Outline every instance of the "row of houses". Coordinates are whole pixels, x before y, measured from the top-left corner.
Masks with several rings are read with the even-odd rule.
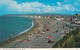
[[[70,22],[71,24],[75,24],[80,23],[80,17],[78,17],[78,13],[77,12],[74,16],[70,16],[66,18],[65,18],[61,16],[55,16],[57,17],[53,16],[48,15],[50,16],[36,16],[38,15],[34,16],[27,16],[25,17],[37,18],[50,18],[48,19],[52,18],[53,19],[54,17],[54,20],[66,20]]]
[[[80,18],[77,13],[73,16],[69,18],[71,19],[70,20],[71,24],[80,24]]]

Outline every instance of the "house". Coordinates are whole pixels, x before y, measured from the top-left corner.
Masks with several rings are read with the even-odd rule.
[[[80,24],[80,16],[79,18],[77,13],[72,17],[70,19],[71,24]]]
[[[56,20],[64,20],[64,18],[63,18],[59,16],[60,17],[55,17]]]
[[[38,16],[38,18],[41,18],[41,16]]]

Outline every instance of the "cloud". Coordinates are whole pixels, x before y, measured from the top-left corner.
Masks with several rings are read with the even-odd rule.
[[[75,11],[75,7],[71,4],[66,4],[68,5],[63,5],[64,8],[68,11]]]
[[[0,0],[0,9],[8,12],[8,11],[20,13],[57,13],[65,11],[63,10],[68,11],[76,11],[80,9],[78,9],[72,4],[64,4],[61,2],[57,2],[57,4],[56,2],[57,6],[54,6],[46,5],[42,3],[36,1],[34,2],[27,2],[19,4],[17,4],[17,2],[13,0]],[[67,2],[67,0],[64,1]],[[5,8],[5,9],[4,10],[4,8]]]
[[[17,2],[12,0],[8,2],[7,0],[3,1],[4,0],[1,0],[0,3],[3,7],[3,4],[6,8],[6,4],[8,6],[7,9],[10,10],[18,12],[25,12],[29,13],[33,12],[31,13],[36,12],[36,13],[39,12],[37,13],[44,12],[42,13],[47,12],[54,11],[53,7],[49,6],[50,5],[45,5],[39,2],[29,2],[31,3],[28,2],[20,4],[17,4]]]
[[[75,0],[74,5],[80,6],[80,0]]]
[[[56,3],[58,4],[56,5],[61,6],[61,3],[59,2]]]

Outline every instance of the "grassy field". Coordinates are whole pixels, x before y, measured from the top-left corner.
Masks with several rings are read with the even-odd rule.
[[[67,35],[62,38],[64,39],[62,39],[56,43],[53,47],[54,48],[80,48],[80,29],[78,28],[76,28],[76,29],[72,31],[68,34],[65,34]]]

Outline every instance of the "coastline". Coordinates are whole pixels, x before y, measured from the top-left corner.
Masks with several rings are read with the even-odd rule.
[[[22,32],[13,38],[11,38],[5,41],[1,42],[0,43],[0,49],[2,47],[3,48],[7,47],[5,48],[10,47],[13,45],[14,45],[19,42],[25,39],[25,37],[26,37],[30,36],[28,35],[35,31],[37,31],[37,29],[38,29],[40,24],[39,23],[38,21],[37,23],[37,19],[33,18],[34,20],[32,22],[32,26],[26,30]]]
[[[29,26],[29,28],[25,30],[14,36],[10,38],[3,40],[6,41],[10,39],[14,38],[22,34],[23,34],[33,28],[32,27],[34,27],[34,24],[32,19],[32,24],[30,28]],[[2,42],[4,41],[0,41],[1,42]]]
[[[21,32],[15,36],[13,38],[25,33],[26,32],[33,28],[34,26],[33,19],[32,22],[32,26],[29,28]]]
[[[64,35],[65,36],[66,34],[65,34],[65,31],[66,31],[66,33],[68,32],[72,29],[68,28],[65,26],[65,27],[62,27],[62,24],[66,23],[64,21],[60,21],[58,22],[58,21],[55,20],[52,20],[52,19],[45,19],[45,18],[33,18],[34,19],[33,22],[34,22],[34,26],[29,31],[25,32],[25,33],[21,34],[18,36],[14,38],[10,39],[6,41],[4,41],[4,42],[0,43],[0,49],[2,47],[2,48],[45,48],[46,47],[46,48],[52,48],[53,45],[58,41],[63,38]],[[56,42],[49,44],[47,41],[48,41],[48,39],[46,39],[47,38],[47,36],[52,36],[52,40],[54,40]],[[45,29],[50,29],[48,31],[47,30],[45,31]],[[27,41],[27,40],[30,40],[30,41]],[[47,27],[45,27],[47,25]],[[27,42],[25,42],[26,40]],[[47,24],[45,25],[45,24]],[[50,27],[48,28],[48,27]],[[59,22],[60,22],[60,23]],[[6,45],[5,44],[6,44]]]

